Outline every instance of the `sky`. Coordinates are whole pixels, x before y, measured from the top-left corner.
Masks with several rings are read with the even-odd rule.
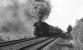
[[[52,9],[48,19],[47,18],[46,22],[51,25],[60,27],[62,30],[66,31],[66,28],[69,26],[67,25],[71,25],[74,26],[76,22],[76,20],[82,18],[83,16],[83,0],[49,0],[51,1]]]

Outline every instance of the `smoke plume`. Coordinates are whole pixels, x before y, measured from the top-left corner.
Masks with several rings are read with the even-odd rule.
[[[7,38],[5,39],[9,38],[8,39],[10,38],[10,40],[19,39],[21,35],[21,38],[25,36],[32,37],[34,36],[33,31],[34,31],[34,27],[33,26],[35,22],[37,22],[41,13],[38,13],[42,11],[42,19],[43,21],[48,18],[49,14],[51,10],[51,8],[49,0],[41,0],[43,1],[39,0],[37,2],[37,0],[3,0],[6,2],[7,1],[8,2],[8,3],[3,4],[5,3],[4,2],[0,4],[0,35],[3,35],[4,39]],[[10,2],[9,2],[8,1],[12,1]]]

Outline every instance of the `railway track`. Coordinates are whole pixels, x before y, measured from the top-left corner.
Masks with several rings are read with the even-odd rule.
[[[59,38],[56,37],[56,38],[53,38],[53,37],[42,37],[42,38],[33,37],[34,38],[20,39],[20,40],[14,40],[15,41],[3,42],[3,43],[0,43],[0,50],[55,50],[56,49],[56,50],[62,50],[63,49],[63,50],[65,50],[63,49],[65,47],[68,48],[68,47],[65,46],[68,46],[68,45],[65,44],[57,44],[56,42],[58,41]],[[59,46],[58,49],[57,49],[57,46]],[[53,47],[50,46],[54,45]],[[62,48],[62,49],[59,49],[59,48]],[[71,49],[71,50],[74,50],[74,49]],[[55,45],[56,47],[54,47]],[[53,48],[55,48],[53,49]],[[70,46],[69,46],[70,47]]]
[[[2,47],[15,44],[18,43],[26,41],[31,41],[29,40],[37,39],[37,37],[32,37],[34,38],[30,38],[24,39],[16,40],[5,42],[0,43],[0,47]]]
[[[18,49],[19,50],[39,50],[48,44],[52,42],[55,38],[49,38],[51,39],[47,39],[47,40],[36,43],[33,44],[29,46],[26,46],[22,48]]]
[[[25,49],[32,50],[39,50],[50,43],[56,39],[57,38],[51,38],[47,37],[37,38],[35,37],[33,38],[29,39],[31,38],[27,39],[24,39],[12,41],[0,43],[0,50],[27,50]]]
[[[55,38],[49,37],[35,38],[36,37],[29,39],[28,40],[24,39],[12,41],[7,42],[3,43],[0,43],[0,44],[4,44],[0,47],[0,50],[79,50],[75,48],[76,47],[72,48],[71,45],[63,43],[57,43],[60,38]],[[10,42],[10,43],[9,44],[9,42]],[[3,47],[3,45],[4,45],[4,46]]]

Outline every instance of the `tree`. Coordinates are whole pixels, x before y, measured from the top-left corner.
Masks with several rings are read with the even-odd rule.
[[[83,18],[82,18],[78,20],[77,21],[77,22],[72,32],[71,32],[73,36],[73,39],[76,40],[75,43],[77,40],[78,44],[83,45]]]
[[[69,34],[72,30],[72,26],[70,24],[67,29],[67,31]]]
[[[70,25],[68,25],[67,32],[67,36],[69,40],[72,39],[72,35],[70,33],[72,30],[72,26]]]

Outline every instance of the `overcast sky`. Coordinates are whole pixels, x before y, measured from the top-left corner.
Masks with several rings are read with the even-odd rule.
[[[52,11],[49,18],[45,21],[51,25],[55,26],[59,26],[61,28],[66,31],[67,26],[70,24],[73,26],[75,25],[76,19],[79,19],[83,17],[83,0],[50,0],[51,2],[52,7]]]

